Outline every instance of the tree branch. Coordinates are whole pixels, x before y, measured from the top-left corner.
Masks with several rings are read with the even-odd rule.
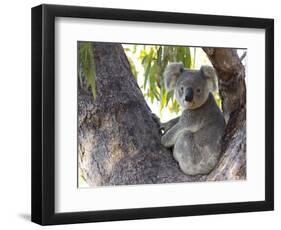
[[[220,96],[222,100],[222,108],[225,116],[225,120],[229,121],[231,114],[237,110],[241,109],[246,103],[246,97],[245,74],[245,70],[243,65],[237,54],[236,49],[222,48],[203,48],[209,59],[216,70],[217,71]]]

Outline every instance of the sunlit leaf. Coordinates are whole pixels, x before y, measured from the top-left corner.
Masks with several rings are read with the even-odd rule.
[[[185,65],[185,48],[183,47],[178,47],[175,49],[176,53],[176,58],[177,60],[175,61],[179,62],[180,61],[184,63]]]
[[[173,99],[174,92],[172,91],[171,91],[167,93],[166,105],[164,106],[167,106],[170,100],[174,100]]]
[[[191,56],[191,48],[183,46],[153,45],[135,45],[134,48],[134,53],[138,55],[138,59],[143,68],[143,78],[139,77],[138,81],[145,96],[148,99],[153,103],[157,100],[159,104],[160,115],[164,108],[168,108],[170,112],[175,113],[180,113],[180,107],[176,100],[175,101],[174,92],[167,92],[164,83],[164,73],[165,69],[170,62],[182,62],[186,68],[195,68],[195,61],[196,51],[197,48],[194,48],[194,52]],[[217,103],[221,104],[219,96],[215,98]],[[202,61],[205,57],[200,57],[200,64]],[[133,67],[131,65],[132,72],[134,72]],[[133,46],[132,45],[130,49],[133,50]]]
[[[166,104],[166,95],[165,95],[161,97],[160,106],[160,110],[161,112]]]
[[[160,100],[160,95],[155,86],[153,89],[152,87],[152,90],[153,94],[158,101]]]
[[[152,60],[153,55],[153,51],[151,48],[150,52],[145,60],[145,62],[143,64],[145,68],[144,78],[145,76],[144,83],[144,89],[146,89],[147,81],[148,81],[148,77],[150,72]]]
[[[137,45],[134,45],[133,48],[132,53],[135,54],[136,54],[137,49]]]
[[[82,68],[80,63],[79,65],[79,73],[78,74],[80,86],[82,89],[83,85],[83,81],[82,76],[83,72],[82,74]]]
[[[141,61],[142,65],[145,65],[146,61],[148,57],[148,55],[144,55],[146,56],[143,56],[142,63]]]
[[[90,87],[93,95],[94,99],[96,98],[96,79],[95,81],[96,73],[96,69],[94,61],[94,50],[91,42],[84,42],[80,45],[79,52],[79,58],[81,67],[81,71],[82,71],[87,80],[87,87]],[[82,79],[80,81],[82,84]],[[82,76],[82,72],[81,75],[79,76]]]
[[[160,67],[161,66],[162,58],[162,46],[160,46],[157,51],[157,63]]]
[[[133,61],[129,56],[128,59],[132,73],[137,80],[138,73],[136,69],[136,67]]]
[[[197,67],[196,66],[196,52],[197,48],[194,48],[193,61],[193,68]]]
[[[213,94],[216,102],[220,109],[221,108],[222,110],[222,102],[218,92],[217,92],[213,93]]]
[[[190,48],[188,47],[186,47],[185,50],[185,65],[187,68],[191,68],[192,61],[191,58]]]

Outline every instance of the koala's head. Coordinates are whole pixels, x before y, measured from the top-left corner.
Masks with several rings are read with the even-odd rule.
[[[210,66],[201,66],[200,70],[193,70],[185,69],[182,63],[170,63],[166,68],[164,75],[165,84],[168,91],[174,90],[174,92],[176,99],[183,109],[194,109],[198,108],[204,104],[208,98],[209,93],[216,90],[216,74],[214,69]]]

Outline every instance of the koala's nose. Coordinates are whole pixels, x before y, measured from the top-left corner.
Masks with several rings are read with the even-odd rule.
[[[193,89],[191,88],[187,88],[185,96],[185,101],[190,102],[193,100]]]

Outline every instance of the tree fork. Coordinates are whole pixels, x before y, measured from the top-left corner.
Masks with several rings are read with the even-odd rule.
[[[246,130],[244,113],[239,112],[234,116],[235,107],[229,106],[227,97],[232,96],[237,108],[242,105],[243,100],[238,103],[238,99],[233,88],[220,88],[223,98],[223,102],[226,110],[232,113],[224,141],[224,151],[217,167],[208,176],[189,176],[182,173],[177,163],[173,158],[171,150],[163,147],[160,142],[159,127],[153,119],[151,112],[131,71],[129,63],[123,49],[120,44],[98,43],[93,43],[95,55],[96,73],[96,98],[93,100],[90,90],[78,89],[78,150],[79,168],[88,184],[92,186],[101,185],[144,184],[214,180],[221,180],[245,178],[245,152]],[[211,60],[219,75],[224,77],[226,81],[232,77],[240,76],[242,75],[230,73],[228,69],[238,70],[244,67],[237,62],[238,67],[231,66],[227,68],[220,63],[216,63],[220,54],[225,58],[230,58],[235,56],[233,52],[230,54],[213,49],[208,51],[213,53]],[[223,70],[230,75],[222,75]],[[244,93],[240,89],[235,92]],[[229,59],[226,63],[233,63]],[[244,78],[240,84],[243,86]],[[243,74],[243,69],[238,72]],[[218,87],[222,87],[221,82]]]

